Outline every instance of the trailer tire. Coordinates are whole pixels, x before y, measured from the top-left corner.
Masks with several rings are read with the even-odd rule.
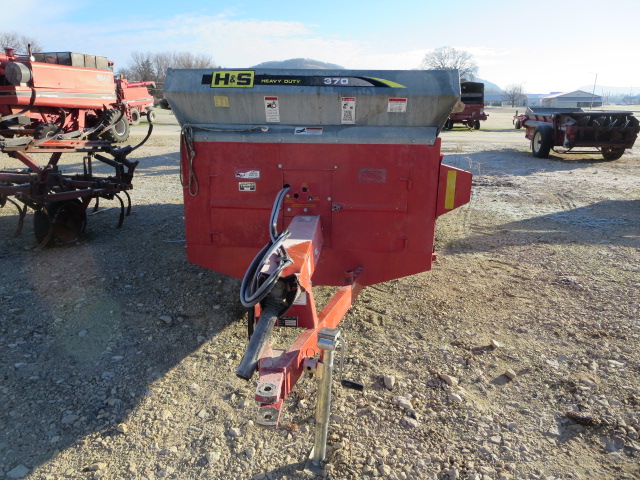
[[[140,122],[141,115],[137,108],[131,108],[130,112],[131,122],[132,125],[138,125]]]
[[[548,158],[550,150],[553,146],[553,126],[546,124],[541,124],[536,127],[531,143],[531,147],[533,155],[538,158]]]
[[[473,127],[475,130],[479,130],[480,128],[480,120],[475,120],[473,126]]]
[[[147,113],[147,119],[149,123],[153,123],[155,121],[156,117],[156,115],[154,111],[153,110],[149,110]]]
[[[116,125],[114,127],[105,132],[100,135],[105,140],[115,143],[123,142],[127,140],[129,136],[130,130],[128,121],[125,115],[123,115],[121,111],[114,109],[107,111],[104,122],[108,125]]]
[[[601,150],[602,155],[605,160],[611,161],[619,159],[624,153],[625,149],[621,147],[602,147]]]
[[[53,138],[59,130],[61,131],[57,125],[52,123],[44,123],[37,126],[34,131],[34,138],[38,140],[48,138]]]

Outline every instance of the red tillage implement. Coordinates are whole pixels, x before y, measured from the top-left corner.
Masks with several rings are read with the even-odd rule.
[[[164,93],[182,127],[182,165],[188,257],[191,262],[242,279],[240,301],[248,307],[251,337],[236,375],[249,380],[256,370],[260,371],[255,400],[259,401],[258,424],[277,426],[282,404],[304,371],[318,372],[319,382],[315,460],[324,460],[334,350],[341,339],[336,328],[362,287],[430,270],[432,264],[436,217],[470,201],[471,173],[441,164],[439,132],[460,95],[457,72],[433,71],[260,70],[168,70]],[[273,351],[268,341],[273,326],[305,328],[287,352]],[[337,294],[318,312],[315,304],[312,285],[338,286]]]
[[[146,87],[154,82],[129,83],[122,77],[115,82],[110,62],[104,57],[66,52],[52,53],[36,53],[25,56],[15,55],[13,49],[6,47],[4,55],[0,54],[0,151],[18,160],[28,168],[0,171],[0,209],[9,203],[18,207],[19,221],[16,235],[21,232],[28,207],[34,210],[34,234],[42,246],[52,243],[64,244],[75,241],[84,229],[86,222],[86,211],[92,198],[96,200],[95,210],[100,198],[120,201],[119,227],[130,212],[131,204],[128,193],[137,161],[131,162],[125,157],[149,138],[152,128],[150,123],[147,137],[136,147],[117,148],[111,143],[125,141],[129,134],[129,122],[139,121],[140,109],[144,109],[151,121],[151,107],[153,100]],[[64,173],[59,164],[60,156],[66,152],[84,153],[82,173],[70,174]],[[99,177],[93,173],[93,159],[113,168],[113,175]],[[46,165],[39,165],[30,154],[35,153],[52,154]],[[122,192],[126,196],[127,206],[119,196]]]
[[[118,200],[120,205],[118,228],[122,226],[125,215],[130,215],[131,201],[128,191],[132,188],[132,178],[139,161],[130,161],[126,157],[145,142],[151,133],[153,124],[149,124],[149,130],[144,140],[135,147],[128,146],[117,148],[110,142],[102,140],[56,139],[47,138],[36,140],[30,137],[21,137],[9,139],[0,138],[0,151],[21,162],[26,168],[0,171],[0,209],[10,203],[18,209],[19,217],[16,235],[21,234],[28,207],[34,210],[34,233],[41,246],[70,243],[76,241],[86,226],[86,211],[91,201],[95,199],[94,212],[98,209],[99,199]],[[62,153],[83,153],[82,172],[73,174],[64,172],[59,164]],[[94,159],[113,168],[113,175],[94,175],[93,167]],[[41,165],[31,156],[35,153],[51,155],[46,165]],[[126,206],[119,194],[124,194],[127,202]]]

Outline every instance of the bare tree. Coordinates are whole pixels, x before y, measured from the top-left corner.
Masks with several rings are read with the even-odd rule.
[[[170,52],[152,53],[132,52],[130,61],[125,68],[121,69],[119,73],[124,73],[132,80],[142,81],[153,80],[159,83],[164,82],[167,68],[214,68],[216,65],[211,56],[206,54],[194,54],[190,52]]]
[[[43,47],[38,40],[14,31],[0,31],[0,49],[7,47],[14,47],[17,53],[26,55],[28,52],[28,45],[31,45],[32,51],[37,52],[43,51]]]
[[[454,70],[458,70],[460,75],[461,80],[471,81],[475,78],[478,70],[477,64],[475,62],[472,55],[468,52],[463,50],[459,50],[452,47],[440,47],[430,53],[426,54],[421,64],[421,69]]]
[[[524,89],[522,84],[511,84],[506,87],[503,93],[504,97],[511,105],[513,107],[519,102],[523,101],[527,97],[524,93]]]
[[[158,53],[144,52],[132,52],[131,59],[126,67],[119,69],[118,73],[122,74],[132,81],[152,81],[156,82],[156,89],[151,89],[154,96],[158,98],[162,97],[162,89],[168,68],[192,68],[196,69],[215,68],[216,64],[210,55],[206,54],[194,54],[190,52],[162,52]]]

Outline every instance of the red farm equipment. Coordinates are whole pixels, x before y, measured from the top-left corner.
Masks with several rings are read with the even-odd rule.
[[[484,84],[477,82],[461,82],[460,86],[461,92],[461,98],[460,98],[462,110],[451,112],[445,124],[445,128],[451,130],[456,123],[460,123],[470,129],[480,129],[480,121],[486,121],[488,116],[484,111]]]
[[[33,222],[34,234],[41,247],[53,244],[65,244],[75,242],[85,229],[87,216],[86,212],[91,201],[95,199],[94,212],[98,209],[100,199],[119,201],[120,209],[118,228],[122,226],[124,219],[131,212],[131,200],[128,190],[132,189],[133,174],[139,162],[127,160],[127,156],[149,139],[153,126],[150,122],[147,135],[141,143],[136,146],[117,147],[106,139],[93,140],[69,138],[47,137],[37,140],[32,137],[0,138],[0,151],[22,163],[25,168],[0,171],[0,208],[12,203],[18,210],[19,218],[16,236],[21,233],[28,209],[34,209]],[[82,172],[73,174],[64,172],[59,164],[62,153],[83,153]],[[113,174],[100,176],[94,173],[94,160],[113,168]],[[31,154],[50,154],[49,160],[43,165],[36,161]],[[121,195],[126,197],[126,207]]]
[[[125,105],[125,113],[130,123],[137,126],[142,116],[146,116],[149,122],[155,121],[154,102],[154,97],[149,93],[148,86],[155,88],[155,82],[151,81],[139,82],[130,82],[121,75],[116,81],[116,90],[118,101],[118,105]]]
[[[152,129],[151,122],[146,137],[138,146],[117,148],[112,143],[125,141],[129,135],[129,122],[135,123],[143,110],[151,121],[153,100],[146,87],[154,82],[129,83],[125,78],[114,79],[110,61],[105,57],[67,52],[47,53],[30,53],[26,56],[15,55],[13,49],[6,47],[4,55],[0,54],[0,151],[21,162],[27,168],[0,171],[0,208],[12,203],[19,211],[17,234],[21,233],[28,208],[34,209],[34,233],[41,246],[74,242],[86,226],[86,210],[93,199],[97,210],[99,199],[118,200],[120,204],[119,228],[131,209],[130,188],[137,161],[131,162],[125,157],[148,139]],[[62,171],[59,162],[64,152],[84,153],[82,173],[68,174]],[[94,159],[113,168],[113,175],[97,177],[92,169]],[[51,154],[46,166],[39,164],[31,154]],[[120,194],[126,197],[126,208]]]
[[[599,152],[605,160],[617,160],[622,156],[625,150],[632,148],[640,130],[639,121],[631,112],[617,111],[585,111],[577,107],[528,107],[524,114],[514,116],[515,129],[526,128],[525,137],[530,140],[533,156],[541,158],[548,158],[551,150],[564,154],[591,154]]]
[[[62,138],[102,138],[111,142],[123,142],[129,137],[129,124],[138,122],[142,113],[152,119],[153,98],[146,87],[154,82],[142,82],[130,83],[124,78],[114,79],[111,62],[105,57],[68,52],[30,53],[26,56],[16,55],[12,48],[5,48],[4,54],[0,54],[0,134],[6,138],[17,136],[31,136],[37,139],[56,137]]]
[[[241,279],[240,300],[248,309],[249,342],[235,374],[248,381],[257,370],[259,374],[255,397],[259,404],[257,423],[277,427],[284,400],[304,372],[318,372],[318,395],[313,463],[318,466],[325,459],[334,353],[342,338],[337,327],[363,287],[429,270],[432,265],[436,217],[470,201],[471,173],[442,164],[439,133],[460,93],[457,71],[249,70],[168,70],[164,95],[182,126],[181,155],[188,260],[193,263]],[[269,339],[274,326],[303,328],[302,333],[285,352],[272,348]],[[320,312],[316,308],[312,285],[337,286],[337,291]],[[343,382],[344,386],[361,389],[357,383]]]

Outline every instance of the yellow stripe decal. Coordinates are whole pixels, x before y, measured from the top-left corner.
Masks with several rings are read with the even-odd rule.
[[[450,210],[455,208],[455,195],[456,185],[457,171],[453,170],[449,170],[447,173],[447,177],[445,197],[445,209]]]
[[[372,77],[368,77],[379,82],[383,83],[389,87],[394,88],[405,88],[407,87],[403,85],[392,81],[379,78]]]

